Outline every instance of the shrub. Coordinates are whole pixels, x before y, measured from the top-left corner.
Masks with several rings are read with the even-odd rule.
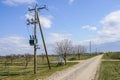
[[[105,54],[107,55],[106,56],[111,59],[120,59],[120,53],[115,53],[109,52]]]
[[[74,60],[78,60],[74,57],[67,59],[71,61]]]

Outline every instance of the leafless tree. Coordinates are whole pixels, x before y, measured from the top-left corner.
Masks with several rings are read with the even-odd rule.
[[[69,54],[71,50],[72,46],[72,41],[71,41],[67,39],[66,39],[64,40],[63,40],[59,42],[56,43],[55,50],[56,53],[60,55],[58,56],[62,56],[65,62],[66,65],[66,60],[67,54]]]
[[[44,63],[45,56],[42,52],[41,56],[42,60],[42,63]]]
[[[10,55],[6,55],[5,58],[5,63],[4,61],[5,66],[5,70],[9,65],[8,64],[11,58]]]
[[[25,68],[27,68],[28,64],[31,60],[32,59],[32,55],[27,53],[27,54],[24,55],[25,61]]]
[[[85,47],[80,45],[75,45],[77,46],[74,46],[73,50],[75,54],[77,54],[79,61],[81,56],[81,55],[86,52],[86,48]]]
[[[17,57],[15,56],[17,55],[13,54],[8,55],[10,56],[11,65],[13,62],[13,60]]]
[[[9,54],[11,55],[6,55],[5,58],[6,58],[6,62],[11,62],[11,65],[16,56],[15,54]]]

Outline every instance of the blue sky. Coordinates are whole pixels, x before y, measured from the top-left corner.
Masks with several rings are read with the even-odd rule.
[[[97,47],[99,51],[120,51],[120,35],[119,37],[120,29],[120,1],[118,0],[67,0],[1,0],[0,3],[0,31],[0,55],[13,54],[28,53],[32,53],[33,51],[32,47],[30,47],[28,43],[29,37],[29,35],[33,33],[32,29],[34,28],[31,26],[27,26],[26,23],[26,18],[31,18],[33,14],[29,12],[28,11],[28,7],[34,7],[37,2],[39,6],[47,5],[48,9],[49,10],[41,10],[39,13],[41,21],[43,28],[45,38],[48,48],[48,49],[51,53],[53,46],[50,45],[54,45],[56,41],[59,41],[67,38],[73,41],[73,44],[79,44],[84,45],[88,47],[89,45],[89,41],[92,41],[93,49],[94,52]],[[38,29],[37,34],[38,32],[38,38],[41,49],[37,52],[40,53],[43,51],[42,47],[40,34]]]

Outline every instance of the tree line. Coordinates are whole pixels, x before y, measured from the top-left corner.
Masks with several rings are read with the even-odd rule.
[[[63,39],[65,40],[62,40],[58,42],[55,43],[55,45],[54,49],[53,49],[55,54],[61,58],[58,60],[62,60],[58,62],[60,62],[64,61],[65,65],[66,63],[66,59],[69,54],[72,54],[77,56],[78,58],[78,60],[80,60],[82,53],[83,55],[86,51],[86,50],[85,46],[83,46],[79,44],[77,45],[73,45],[72,41],[67,39]],[[13,62],[13,61],[17,62],[21,62],[17,60],[23,59],[22,60],[23,64],[24,63],[26,69],[27,67],[29,62],[33,59],[33,55],[28,53],[25,54],[12,54],[4,56],[0,56],[0,62],[3,62],[4,59],[4,63],[7,64],[8,62],[12,64]],[[41,57],[43,58],[41,59],[43,59],[45,55]]]
[[[33,56],[32,54],[27,53],[25,54],[21,55],[23,54],[12,54],[4,56],[0,56],[0,62],[4,63],[6,65],[9,63],[13,64],[13,62],[21,62],[22,63],[23,61],[23,65],[24,65],[26,69],[27,67],[29,62],[32,60]]]

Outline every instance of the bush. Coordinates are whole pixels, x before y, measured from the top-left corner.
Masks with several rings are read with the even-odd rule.
[[[112,59],[120,59],[120,54],[115,53],[111,55],[113,56],[109,57]]]
[[[110,53],[106,53],[106,57],[107,57],[111,59],[120,59],[120,53],[116,53],[108,52]]]
[[[71,61],[74,60],[78,60],[74,57],[67,59]]]

